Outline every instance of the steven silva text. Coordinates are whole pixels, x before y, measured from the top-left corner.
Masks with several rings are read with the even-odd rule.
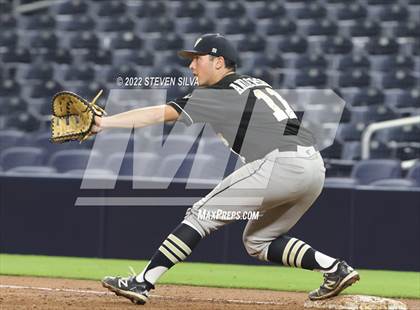
[[[177,86],[181,87],[188,86],[197,86],[199,81],[194,77],[125,77],[124,80],[123,86],[130,87],[139,87],[143,86],[148,87],[164,87]]]

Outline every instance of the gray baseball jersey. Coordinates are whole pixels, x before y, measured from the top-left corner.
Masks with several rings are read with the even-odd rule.
[[[208,195],[196,203],[187,211],[184,223],[193,227],[204,236],[232,221],[228,219],[210,218],[201,218],[200,213],[214,214],[220,210],[228,212],[260,211],[260,218],[249,220],[244,233],[244,243],[249,253],[258,253],[259,258],[265,261],[269,242],[287,232],[309,208],[321,192],[325,176],[325,169],[321,155],[314,149],[314,139],[311,133],[301,125],[295,114],[286,101],[265,82],[259,79],[235,74],[230,74],[211,87],[197,89],[191,94],[167,103],[180,113],[179,119],[187,124],[206,122],[210,123],[215,131],[221,134],[229,143],[233,151],[246,158],[247,163],[222,180]]]
[[[276,148],[282,151],[296,151],[296,145],[313,146],[315,142],[311,133],[301,125],[294,112],[283,98],[268,84],[262,80],[243,75],[232,74],[226,76],[216,84],[205,88],[198,88],[193,92],[182,98],[167,103],[178,111],[181,120],[188,125],[195,123],[206,123],[211,124],[214,130],[225,138],[234,152],[244,157],[248,162],[261,158]]]

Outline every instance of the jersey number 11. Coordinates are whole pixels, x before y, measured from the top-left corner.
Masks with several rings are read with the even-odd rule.
[[[287,102],[283,97],[274,90],[270,88],[263,89],[259,89],[253,90],[255,97],[264,101],[274,112],[273,114],[276,119],[280,122],[286,119],[297,119],[296,115]],[[279,104],[278,106],[274,100],[276,100]],[[280,104],[283,108],[283,109],[279,107]]]

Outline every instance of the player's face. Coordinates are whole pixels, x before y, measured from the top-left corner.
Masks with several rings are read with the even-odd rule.
[[[197,56],[193,58],[189,66],[190,69],[194,75],[197,79],[199,86],[207,86],[213,84],[213,81],[216,68],[215,67],[215,62],[211,59],[209,55],[203,55],[201,56]]]

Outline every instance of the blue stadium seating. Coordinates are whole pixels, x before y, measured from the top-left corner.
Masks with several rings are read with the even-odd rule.
[[[6,171],[12,168],[19,166],[37,165],[41,165],[45,156],[43,148],[33,147],[15,146],[17,147],[11,147],[7,149],[2,151],[0,155],[0,164],[3,168]]]
[[[71,0],[54,4],[48,9],[30,14],[7,14],[11,9],[10,1],[0,1],[2,6],[0,46],[0,128],[18,129],[18,137],[13,143],[13,134],[8,138],[0,132],[0,144],[9,147],[24,145],[43,148],[50,154],[65,149],[81,151],[91,148],[93,140],[83,144],[72,143],[60,145],[51,144],[48,140],[48,116],[50,112],[50,98],[59,90],[68,89],[91,99],[99,88],[109,88],[119,76],[184,76],[190,61],[178,57],[174,51],[191,45],[199,34],[209,32],[223,32],[230,36],[241,52],[239,71],[262,78],[276,87],[322,87],[335,89],[347,102],[340,124],[336,143],[322,152],[327,159],[343,160],[353,163],[341,166],[343,174],[360,158],[360,134],[372,122],[419,114],[420,105],[419,83],[420,53],[419,0],[368,0],[352,2],[341,0],[324,0],[308,3],[302,0],[272,1],[251,0],[243,1],[142,1],[136,2]],[[418,127],[389,129],[376,133],[370,147],[371,158],[397,158],[403,161],[420,157]],[[173,87],[168,89],[168,97],[173,98],[185,94],[190,88]],[[69,174],[80,175],[75,167]]]
[[[203,16],[205,12],[205,8],[203,4],[199,2],[191,1],[192,2],[186,1],[188,2],[181,2],[180,6],[177,8],[176,12],[176,16],[179,17],[199,17]]]
[[[102,164],[102,156],[99,154],[91,150],[78,150],[75,149],[71,150],[61,150],[51,155],[48,161],[48,165],[55,168],[59,172],[65,172],[70,170],[79,169],[87,169],[88,162],[90,159],[95,166],[90,168],[96,169],[99,168],[103,168]]]
[[[412,180],[406,179],[396,178],[394,179],[390,179],[378,180],[371,183],[370,185],[379,187],[396,188],[407,188],[416,187],[418,186],[416,182]]]
[[[345,0],[346,3],[340,7],[337,13],[337,19],[340,20],[358,20],[356,21],[363,19],[367,17],[367,10],[365,6],[360,3],[357,2],[348,4]]]
[[[1,59],[4,63],[31,63],[32,59],[29,49],[23,48],[17,48],[16,50],[12,49],[7,50],[2,56]]]

